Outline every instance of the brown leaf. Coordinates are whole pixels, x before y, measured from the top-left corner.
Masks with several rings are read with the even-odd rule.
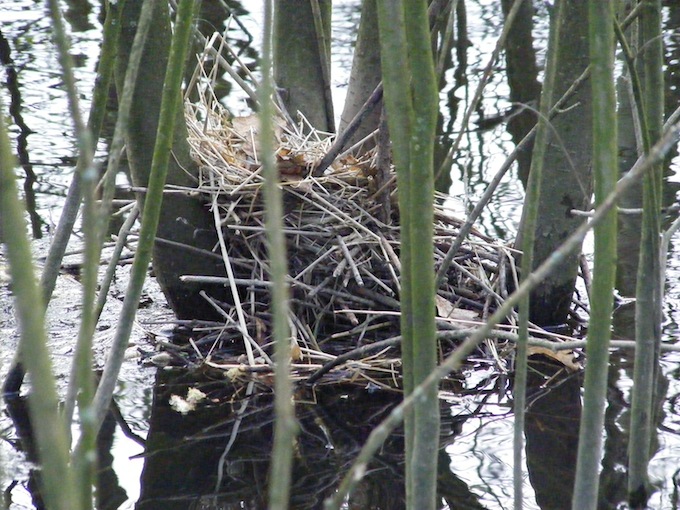
[[[572,350],[564,350],[554,351],[551,349],[545,347],[535,346],[529,346],[527,350],[527,356],[529,357],[534,355],[538,355],[546,357],[564,366],[571,371],[577,371],[581,368],[579,364],[574,361],[574,354]]]

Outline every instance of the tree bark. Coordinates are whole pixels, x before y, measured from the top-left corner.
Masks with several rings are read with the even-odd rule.
[[[304,115],[313,127],[319,130],[331,132],[335,131],[333,110],[330,100],[330,82],[325,79],[323,67],[330,70],[330,23],[332,2],[328,0],[319,0],[323,38],[321,42],[317,36],[313,11],[310,0],[278,0],[275,4],[274,27],[274,76],[276,85],[280,90],[285,106],[294,119],[299,111]]]
[[[543,263],[558,246],[575,231],[582,222],[582,218],[572,215],[572,209],[589,209],[592,190],[591,161],[592,154],[591,95],[590,86],[584,86],[575,95],[562,114],[555,117],[549,136],[545,159],[546,163],[544,181],[539,202],[538,221],[535,234],[533,269]],[[560,33],[556,83],[553,98],[559,98],[588,65],[588,47],[587,2],[567,0],[560,0],[565,2],[566,11]],[[578,253],[566,258],[557,270],[553,271],[531,295],[530,320],[538,325],[556,325],[564,323],[571,303],[578,267]],[[515,245],[520,247],[524,234],[524,221],[523,217]]]
[[[340,122],[339,132],[343,131],[347,125],[355,116],[381,80],[381,69],[376,0],[364,0],[362,4],[361,19],[357,36],[348,90]],[[367,117],[346,145],[351,146],[367,136],[379,127],[380,121],[381,109],[378,105]],[[364,143],[363,150],[368,150],[375,146],[375,139]]]
[[[184,274],[199,275],[225,275],[220,258],[197,252],[195,248],[210,251],[215,244],[216,237],[213,220],[205,204],[196,198],[171,194],[164,197],[153,257],[153,268],[157,279],[171,307],[179,318],[213,318],[215,313],[209,305],[198,293],[202,289],[222,300],[225,293],[223,288],[180,282],[179,277]],[[150,31],[144,46],[138,79],[135,88],[130,123],[126,137],[127,156],[133,185],[143,187],[147,185],[156,136],[164,78],[168,60],[171,34],[168,6],[167,2],[155,2],[154,29]],[[181,108],[174,133],[173,152],[168,171],[167,184],[192,188],[197,185],[198,166],[190,157],[185,119]],[[117,89],[121,91],[142,2],[124,2],[116,79]],[[143,195],[139,194],[138,201],[143,205]]]

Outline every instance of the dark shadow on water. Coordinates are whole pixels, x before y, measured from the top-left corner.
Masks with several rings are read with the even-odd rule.
[[[247,398],[245,386],[235,389],[228,381],[203,379],[199,383],[193,378],[160,371],[156,384],[137,510],[213,508],[228,509],[267,509],[268,474],[273,430],[273,396],[268,392],[257,391]],[[334,387],[296,394],[296,413],[300,431],[295,446],[291,500],[292,509],[322,509],[324,499],[334,493],[371,431],[401,400],[401,394]],[[386,442],[369,467],[365,476],[347,502],[347,509],[405,509],[403,435],[398,430]],[[440,457],[440,493],[450,508],[485,509],[467,485],[449,470],[451,459],[442,449]],[[173,409],[169,403],[174,395],[186,397],[190,387],[199,389],[208,396],[195,410],[184,415]],[[453,440],[460,424],[449,420],[441,425],[443,443]]]
[[[528,379],[527,400],[529,404],[526,412],[525,427],[527,465],[531,484],[535,491],[537,503],[542,510],[570,510],[573,493],[581,411],[581,401],[580,397],[581,385],[580,374],[568,373],[564,367],[542,356],[533,355],[530,360]]]

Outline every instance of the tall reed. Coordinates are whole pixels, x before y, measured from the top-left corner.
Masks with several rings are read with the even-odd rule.
[[[146,276],[159,221],[166,175],[170,156],[175,121],[178,109],[182,107],[181,98],[181,87],[189,41],[193,24],[194,10],[197,3],[193,0],[183,0],[179,3],[163,90],[160,116],[147,192],[142,213],[142,220],[137,249],[132,267],[131,274],[112,347],[94,399],[97,428],[101,425],[112,396],[128,342],[142,289]],[[146,0],[142,13],[147,6],[154,0]]]
[[[16,310],[20,332],[20,349],[23,354],[24,362],[32,383],[32,390],[29,396],[29,407],[39,456],[42,466],[43,496],[48,508],[56,510],[80,510],[81,506],[76,489],[76,480],[69,464],[69,443],[66,428],[58,413],[58,401],[54,377],[46,343],[45,312],[42,293],[36,282],[25,220],[25,209],[19,199],[14,170],[16,163],[12,155],[4,115],[0,110],[0,217],[12,282]]]
[[[523,226],[521,270],[522,279],[529,276],[533,267],[534,251],[534,241],[539,209],[539,202],[544,172],[545,156],[550,131],[549,116],[554,100],[553,95],[558,62],[560,34],[560,28],[562,24],[563,2],[557,2],[556,7],[551,16],[550,31],[547,51],[545,76],[541,96],[541,106],[525,201],[523,208]],[[524,429],[526,405],[528,328],[530,311],[530,295],[526,294],[520,301],[519,310],[519,337],[515,357],[515,371],[513,390],[514,404],[513,471],[515,508],[519,510],[523,507],[523,486],[524,480],[523,471]]]
[[[437,92],[426,5],[425,1],[391,2],[382,0],[377,3],[385,104],[398,183],[401,241],[401,322],[404,393],[408,396],[436,367],[437,361],[434,314],[433,219],[432,203],[434,192],[433,149],[437,108]],[[432,385],[405,416],[406,441],[406,495],[408,508],[426,509],[435,507],[439,420],[438,389]]]
[[[604,411],[606,399],[611,319],[616,261],[617,224],[616,211],[608,212],[600,224],[595,227],[594,265],[591,301],[591,314],[587,342],[588,361],[586,367],[584,395],[584,406],[580,428],[575,487],[572,508],[576,510],[595,509],[597,505]],[[593,168],[596,205],[601,205],[616,186],[618,170],[616,99],[614,80],[614,15],[613,2],[589,1],[589,35],[593,105]]]
[[[272,297],[273,335],[275,343],[275,422],[274,441],[269,472],[269,507],[273,510],[284,510],[288,508],[294,443],[297,428],[292,397],[293,390],[290,375],[291,340],[288,319],[289,299],[286,281],[287,271],[286,247],[283,229],[283,203],[278,174],[274,156],[274,110],[272,99],[274,89],[272,75],[272,29],[273,5],[272,0],[265,0],[264,7],[263,47],[261,61],[262,77],[259,93],[260,146],[261,160],[265,178],[264,190],[265,196],[265,223],[268,245],[268,253],[272,286]]]
[[[662,165],[658,164],[643,180],[643,207],[642,228],[636,290],[636,345],[632,395],[632,405],[629,446],[629,489],[631,505],[635,507],[643,506],[647,499],[647,468],[651,453],[654,425],[655,403],[660,396],[654,394],[659,368],[658,362],[661,337],[662,309],[662,268],[666,260],[661,260],[660,231],[661,190],[662,184]],[[637,68],[631,67],[631,75],[641,74],[642,80],[634,80],[633,85],[639,128],[645,154],[649,153],[652,142],[659,138],[662,130],[664,102],[663,85],[663,43],[661,31],[661,0],[643,2],[639,24],[639,41],[637,45],[640,49]]]

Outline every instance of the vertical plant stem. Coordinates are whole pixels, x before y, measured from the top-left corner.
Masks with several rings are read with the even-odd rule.
[[[378,12],[385,101],[398,181],[401,237],[401,263],[402,267],[401,298],[402,310],[401,319],[404,392],[408,394],[436,368],[437,358],[434,315],[433,218],[432,203],[434,192],[433,147],[438,100],[426,5],[424,1],[394,2],[378,1]],[[438,387],[430,388],[405,417],[406,437],[406,484],[407,506],[422,509],[434,508],[436,499],[436,481],[439,420]]]
[[[521,279],[531,274],[533,266],[534,250],[534,241],[539,209],[539,205],[546,151],[550,132],[549,117],[552,106],[559,51],[560,29],[562,23],[563,1],[558,1],[551,16],[550,31],[545,76],[541,94],[541,109],[532,158],[523,213],[524,217],[522,221],[525,231],[522,241]],[[530,312],[530,295],[526,294],[519,302],[519,336],[515,355],[514,398],[513,474],[514,490],[514,505],[517,510],[521,510],[523,506],[523,486],[524,480],[523,469],[524,432],[526,405],[528,324]]]
[[[150,261],[161,209],[164,187],[169,161],[177,109],[181,107],[181,86],[196,2],[192,0],[181,0],[179,4],[164,86],[156,142],[148,185],[142,213],[142,221],[137,249],[126,294],[112,347],[94,400],[96,416],[96,429],[100,426],[110,403],[129,339],[143,285]]]
[[[269,508],[273,510],[284,510],[288,508],[289,500],[294,440],[297,428],[292,397],[292,384],[290,376],[290,331],[288,321],[289,308],[288,289],[286,284],[287,268],[286,247],[283,229],[283,205],[278,173],[274,157],[274,132],[273,127],[274,109],[271,97],[274,91],[272,76],[272,27],[273,7],[272,0],[264,0],[264,23],[262,57],[262,77],[259,93],[260,142],[262,163],[265,179],[264,188],[266,216],[265,220],[272,287],[272,299],[273,333],[275,344],[275,412],[276,416],[273,448],[269,472]]]
[[[404,6],[402,0],[390,1],[378,0],[377,5],[381,52],[381,65],[389,133],[392,141],[392,153],[397,175],[400,222],[401,250],[400,255],[402,270],[400,301],[401,305],[401,334],[403,339],[401,347],[403,388],[405,396],[409,395],[414,387],[413,370],[413,339],[415,335],[411,319],[413,306],[411,289],[412,281],[404,272],[411,269],[411,253],[410,249],[413,245],[411,238],[410,216],[412,212],[410,208],[410,187],[408,171],[410,162],[410,141],[414,114],[410,96],[410,74],[403,64],[404,57],[407,53],[404,13]],[[405,434],[406,482],[407,508],[412,508],[410,497],[411,493],[411,472],[410,468],[413,454],[413,414],[409,410],[404,417]]]
[[[635,318],[637,347],[635,353],[629,450],[629,497],[632,507],[644,506],[647,499],[647,467],[651,455],[652,435],[654,430],[655,388],[656,378],[659,371],[658,364],[662,316],[662,266],[666,263],[660,259],[660,219],[662,175],[662,165],[658,164],[643,180],[643,206],[642,229],[636,291],[636,309]],[[642,2],[644,6],[641,12],[639,33],[642,63],[639,65],[643,86],[638,88],[636,100],[645,154],[649,153],[651,141],[659,138],[662,130],[664,101],[663,86],[663,54],[661,30],[661,2],[656,0]]]
[[[407,45],[411,82],[414,123],[411,130],[409,173],[410,202],[404,205],[410,209],[410,271],[412,300],[412,317],[408,318],[412,323],[413,363],[413,385],[419,385],[437,366],[437,348],[435,318],[435,275],[433,259],[433,224],[434,175],[433,160],[434,143],[438,105],[438,93],[427,11],[427,1],[405,1]],[[434,385],[426,390],[425,397],[417,400],[414,409],[414,429],[412,467],[413,508],[434,510],[436,503],[437,458],[440,422],[439,418],[438,387]]]
[[[69,106],[69,112],[73,121],[78,146],[79,158],[73,185],[73,197],[69,189],[69,207],[63,216],[69,224],[65,224],[58,243],[54,242],[47,259],[42,282],[47,304],[53,291],[61,262],[79,208],[82,195],[82,175],[91,167],[94,151],[94,138],[83,121],[81,116],[75,77],[73,73],[73,62],[69,52],[69,48],[62,15],[59,4],[57,0],[48,0],[47,2],[54,30],[54,36],[58,51],[59,60],[62,70],[63,78]],[[96,110],[98,116],[93,119],[99,122],[99,128],[103,118],[104,106]]]
[[[93,164],[95,142],[91,133],[81,117],[78,95],[64,22],[59,3],[54,0],[48,1],[65,86],[67,94],[70,114],[74,124],[79,153],[79,158],[76,178],[80,177],[85,203],[83,211],[84,253],[84,262],[81,275],[83,287],[80,329],[76,345],[72,386],[80,389],[80,402],[81,441],[84,446],[73,459],[74,478],[77,482],[77,489],[80,499],[80,508],[87,509],[92,507],[92,487],[94,480],[96,453],[95,448],[95,438],[91,408],[90,409],[94,385],[92,371],[92,337],[95,325],[94,307],[96,292],[99,253],[94,190],[97,177],[97,171]],[[93,106],[93,122],[101,126],[104,106]],[[94,98],[101,103],[105,102],[104,95]],[[64,429],[68,435],[71,425],[67,423]],[[112,59],[108,71],[109,77],[112,69]]]
[[[10,240],[6,247],[20,332],[20,348],[25,355],[24,362],[31,379],[32,389],[29,398],[30,413],[42,468],[43,494],[48,508],[62,510],[80,509],[80,502],[76,493],[74,476],[68,464],[68,438],[63,421],[59,419],[57,394],[47,347],[42,294],[36,283],[26,225],[24,220],[25,210],[18,197],[14,171],[16,167],[4,121],[5,117],[0,108],[0,218],[5,239]]]
[[[126,84],[130,84],[124,91],[119,100],[118,114],[112,142],[109,150],[108,167],[105,175],[110,176],[107,180],[113,182],[112,178],[117,170],[123,145],[124,131],[129,116],[131,99],[133,87],[131,83],[135,78],[141,52],[141,46],[151,21],[151,2],[145,2],[146,16],[142,13],[135,42],[139,41],[137,53],[133,50],[126,74]],[[102,95],[100,99],[104,104],[108,96],[120,30],[120,16],[122,5],[110,6],[107,16],[107,22],[115,26],[116,30],[110,33],[105,30],[102,57],[100,64],[101,73],[106,73],[106,89],[95,91],[95,99]],[[110,192],[105,191],[101,205],[95,213],[96,217],[89,220],[90,224],[89,228],[94,230],[97,235],[95,243],[96,255],[90,254],[92,259],[97,260],[100,255],[105,232],[110,218],[108,204]],[[75,404],[75,399],[79,384],[79,367],[83,366],[83,362],[76,356],[72,369],[63,412],[67,427],[71,422]],[[93,311],[93,319],[87,328],[92,334],[103,305],[96,304]],[[102,301],[108,291],[107,288],[101,287],[98,301]],[[81,328],[79,339],[86,330]],[[90,196],[94,191],[90,189]],[[98,126],[102,125],[99,119]],[[86,201],[86,207],[90,207]]]
[[[575,488],[572,506],[574,510],[596,509],[597,505],[605,401],[606,397],[611,319],[616,261],[616,232],[617,220],[615,211],[610,211],[599,225],[595,227],[594,269],[591,302],[591,317],[587,341],[588,358],[586,367],[583,411],[580,428]],[[613,2],[589,1],[589,33],[593,103],[593,167],[596,205],[600,205],[616,186],[617,172],[617,125],[614,77],[614,15]]]

